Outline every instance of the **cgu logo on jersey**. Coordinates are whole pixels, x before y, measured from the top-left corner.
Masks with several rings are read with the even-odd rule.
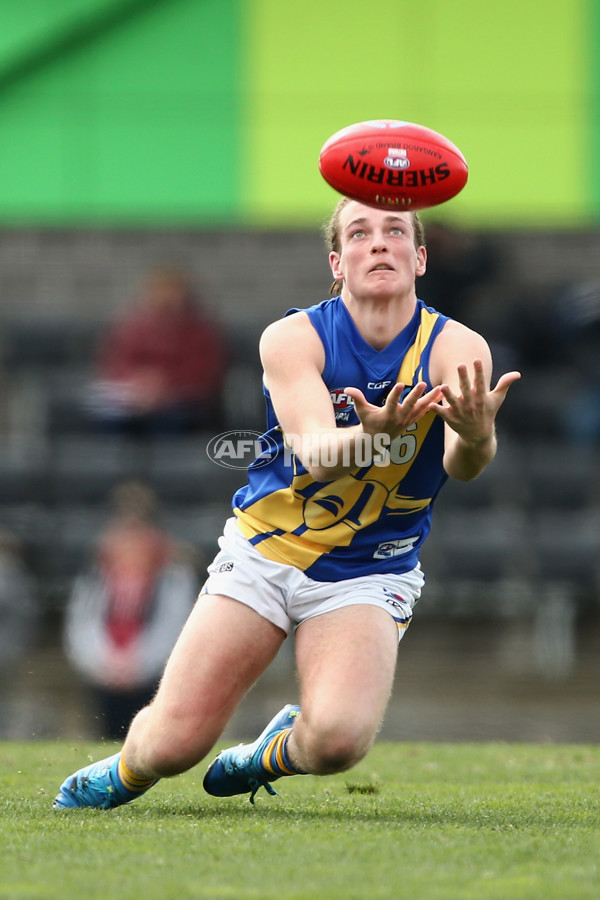
[[[384,389],[392,384],[392,380],[385,380],[387,381],[368,382],[367,387],[369,390],[380,390]]]
[[[340,389],[336,389],[330,392],[330,395],[334,409],[335,417],[336,421],[349,421],[350,415],[354,408],[354,403],[351,397],[342,390]]]

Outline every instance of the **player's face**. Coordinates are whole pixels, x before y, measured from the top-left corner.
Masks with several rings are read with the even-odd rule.
[[[415,278],[425,272],[426,252],[424,247],[416,247],[411,213],[380,210],[352,201],[341,211],[340,224],[341,252],[330,254],[330,263],[335,279],[343,279],[345,288],[356,298],[367,296],[376,297],[401,296],[414,291]]]

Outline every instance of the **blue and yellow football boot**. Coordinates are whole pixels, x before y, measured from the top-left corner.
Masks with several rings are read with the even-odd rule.
[[[79,770],[64,781],[53,803],[53,809],[62,809],[82,807],[88,807],[100,809],[110,809],[125,804],[138,797],[156,782],[139,780],[125,769],[128,779],[124,784],[122,773],[118,772],[122,753],[118,753],[113,756],[90,765]]]
[[[250,792],[250,802],[254,804],[254,797],[260,787],[264,787],[271,796],[278,794],[269,783],[284,775],[302,774],[291,765],[287,756],[285,745],[295,721],[301,712],[300,706],[288,704],[271,720],[256,740],[250,744],[243,744],[221,751],[207,770],[203,783],[204,788],[209,794],[220,797],[226,797]]]

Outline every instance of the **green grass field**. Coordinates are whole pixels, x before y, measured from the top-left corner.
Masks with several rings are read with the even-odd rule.
[[[349,773],[329,778],[299,777],[279,781],[280,796],[272,798],[259,791],[254,808],[245,798],[215,799],[204,794],[201,784],[205,765],[179,778],[162,782],[134,804],[108,812],[89,810],[54,812],[50,803],[62,779],[78,767],[115,751],[108,745],[71,746],[43,743],[0,744],[0,898],[152,899],[157,898],[256,898],[262,900],[305,900],[401,898],[446,900],[598,900],[600,893],[600,746],[484,744],[378,744],[365,762]]]

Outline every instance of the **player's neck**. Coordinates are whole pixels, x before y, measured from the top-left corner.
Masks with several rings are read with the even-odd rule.
[[[380,297],[358,298],[342,293],[342,298],[352,318],[357,329],[366,342],[378,350],[385,349],[410,322],[414,314],[416,306],[416,295],[414,291],[402,298]]]

